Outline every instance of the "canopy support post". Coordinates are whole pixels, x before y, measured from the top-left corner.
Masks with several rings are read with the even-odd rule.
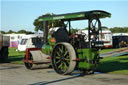
[[[68,20],[69,24],[69,36],[71,33],[71,25],[70,20]]]
[[[91,36],[90,29],[91,31],[90,22],[92,20],[88,19],[88,36],[89,44],[89,48],[91,48]]]
[[[43,21],[43,31],[44,29],[43,36],[43,43],[47,43],[49,41],[47,40],[48,34],[48,21]]]

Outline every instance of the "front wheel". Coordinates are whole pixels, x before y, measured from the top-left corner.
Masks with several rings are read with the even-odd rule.
[[[30,62],[24,62],[26,69],[27,68],[28,69],[32,69],[33,63],[32,64],[33,58],[31,53],[29,53],[28,60],[28,61],[32,61]],[[24,61],[26,60],[26,54],[24,57]]]
[[[74,49],[71,44],[67,43],[60,43],[58,44],[57,44],[53,50],[52,55],[52,64],[55,71],[59,74],[65,74],[63,75],[69,74],[74,71],[74,70],[76,66],[76,61],[72,61],[75,59],[76,59],[76,53]]]

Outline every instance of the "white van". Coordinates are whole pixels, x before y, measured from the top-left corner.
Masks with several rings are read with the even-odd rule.
[[[100,40],[104,41],[104,48],[112,48],[113,47],[112,44],[112,32],[111,31],[106,29],[107,30],[102,30],[102,37],[100,33],[99,35],[100,37],[99,41]],[[85,38],[86,37],[85,39],[87,39],[84,41],[88,42],[88,30],[82,30],[78,31],[78,33],[83,32],[85,34],[86,34]]]
[[[27,36],[23,36],[18,45],[18,46],[17,50],[20,51],[25,51],[27,47],[28,48],[41,48],[43,44],[43,43],[41,39],[43,37],[36,35],[25,35]]]

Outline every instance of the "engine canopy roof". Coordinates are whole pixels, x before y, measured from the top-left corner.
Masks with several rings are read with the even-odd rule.
[[[109,17],[110,18],[111,17],[111,13],[101,10],[93,10],[91,11],[85,11],[72,13],[62,14],[50,16],[44,16],[40,18],[38,18],[38,21],[46,21],[59,20],[65,21],[72,20],[70,21],[74,20],[78,20],[91,19],[104,18]]]

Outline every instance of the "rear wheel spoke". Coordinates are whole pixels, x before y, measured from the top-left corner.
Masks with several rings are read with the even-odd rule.
[[[65,62],[64,65],[65,71],[68,67]]]
[[[57,67],[60,68],[61,68],[63,63],[62,63]]]
[[[59,49],[59,50],[62,54],[62,49],[60,48]]]
[[[60,57],[56,57],[56,59],[60,59]]]
[[[58,60],[56,63],[58,63],[56,64],[60,63],[61,60]]]
[[[66,58],[63,60],[70,61],[70,59]]]
[[[68,51],[65,51],[64,55],[65,57],[68,53]]]
[[[57,51],[57,55],[60,56],[60,53],[58,52]]]

